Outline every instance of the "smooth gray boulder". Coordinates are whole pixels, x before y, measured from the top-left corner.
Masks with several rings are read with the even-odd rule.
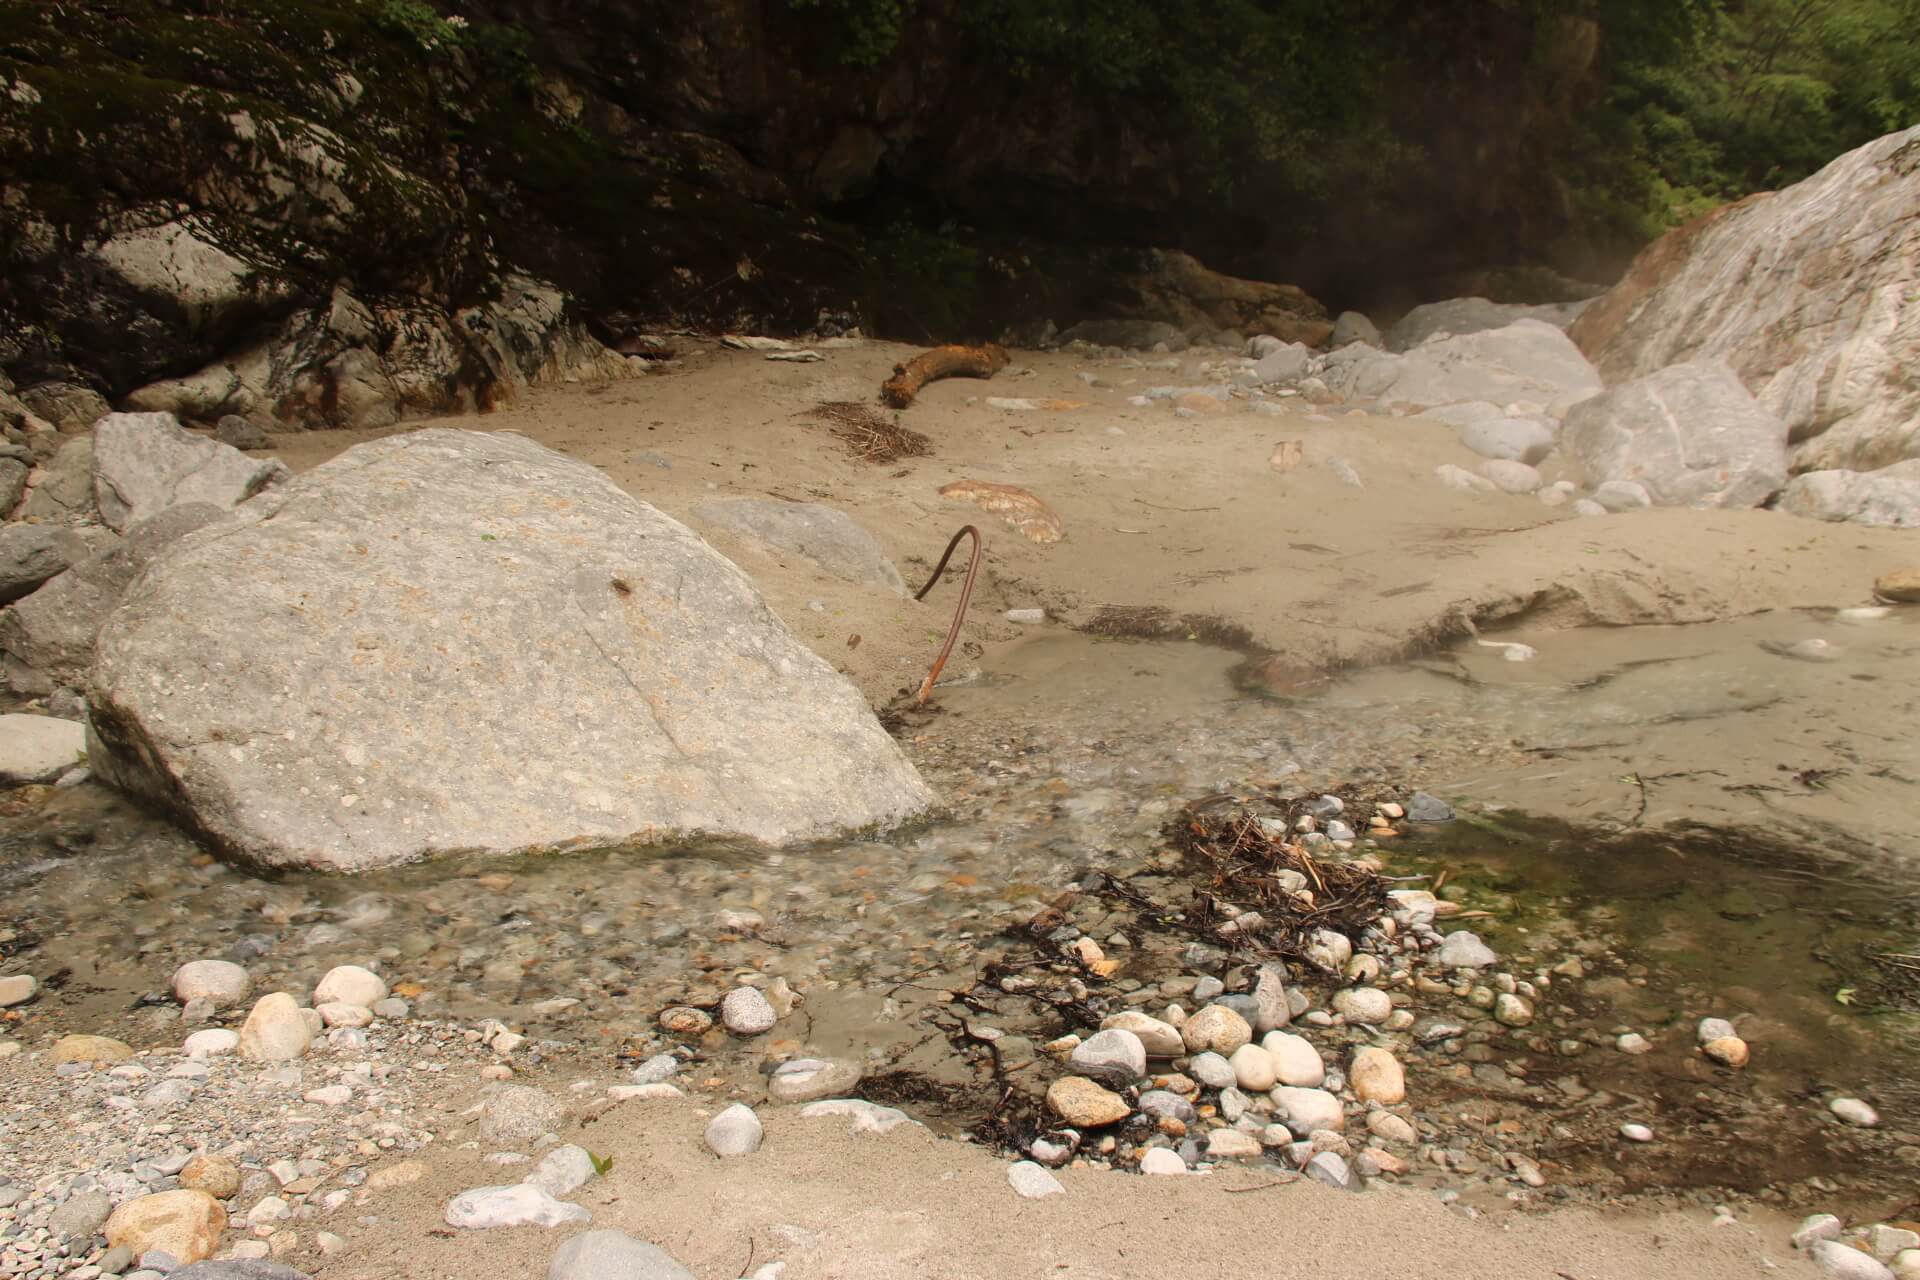
[[[115,541],[112,534],[96,526],[77,527],[64,525],[11,523],[0,528],[0,604],[16,600],[33,592],[43,584]]]
[[[171,508],[129,528],[123,540],[82,560],[0,614],[0,653],[57,684],[78,687],[84,680],[98,630],[129,584],[154,557],[185,534],[225,516],[227,511],[211,504],[195,503]]]
[[[702,502],[691,509],[694,519],[707,526],[750,537],[775,548],[808,558],[837,578],[877,586],[903,596],[907,589],[900,574],[873,536],[843,511],[820,504],[749,498]]]
[[[744,575],[684,526],[621,491],[599,471],[515,435],[431,429],[362,444],[180,540],[145,571],[101,630],[89,683],[96,774],[173,812],[228,857],[254,865],[360,871],[455,852],[514,853],[659,842],[700,833],[782,843],[897,823],[926,809],[934,798],[854,687],[788,632]]]
[[[1903,528],[1920,528],[1920,459],[1913,459],[1869,472],[1837,470],[1813,471],[1795,477],[1787,486],[1778,503],[1779,509],[1797,515],[1829,521],[1851,521],[1868,525]]]
[[[1283,343],[1258,359],[1252,367],[1255,376],[1261,384],[1291,383],[1307,375],[1312,354],[1310,348],[1298,343]]]
[[[1391,381],[1376,394],[1383,401],[1429,407],[1477,401],[1505,405],[1531,401],[1552,408],[1581,400],[1603,389],[1598,373],[1561,329],[1537,320],[1521,320],[1500,328],[1431,340],[1398,357],[1380,357],[1376,364],[1395,359]],[[1353,380],[1364,381],[1364,369]]]
[[[231,509],[287,475],[287,468],[276,459],[251,459],[229,446],[184,431],[170,413],[114,413],[103,418],[95,425],[93,456],[94,495],[102,520],[117,532],[175,505],[204,502]]]
[[[1473,422],[1462,429],[1460,437],[1462,444],[1477,454],[1490,459],[1516,461],[1528,464],[1537,464],[1555,448],[1556,437],[1552,428],[1539,420],[1498,418]]]
[[[1497,303],[1483,297],[1466,297],[1439,301],[1414,307],[1387,331],[1385,345],[1389,351],[1408,352],[1441,333],[1459,336],[1503,328],[1525,318],[1565,330],[1585,308],[1585,302],[1536,305]]]
[[[652,1244],[635,1239],[620,1231],[602,1229],[583,1232],[566,1241],[553,1253],[548,1272],[548,1280],[695,1280],[694,1274],[665,1251]]]
[[[1362,313],[1350,310],[1342,313],[1337,317],[1330,344],[1333,348],[1340,348],[1355,342],[1361,342],[1376,347],[1382,346],[1383,340],[1378,329],[1370,318]]]
[[[0,714],[0,784],[50,783],[78,763],[86,748],[84,727],[77,722],[46,716],[22,714]]]
[[[42,474],[29,493],[21,514],[24,518],[40,520],[70,520],[91,519],[95,513],[93,490],[93,436],[88,434],[68,440],[45,466]]]
[[[1572,407],[1566,418],[1561,439],[1565,455],[1579,467],[1589,488],[1621,479],[1640,483],[1656,505],[1741,508],[1761,505],[1787,482],[1787,427],[1752,397],[1730,366],[1719,360],[1681,362],[1608,390]]]

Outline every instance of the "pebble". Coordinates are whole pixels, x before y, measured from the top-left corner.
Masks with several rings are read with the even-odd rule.
[[[238,1048],[240,1038],[238,1032],[225,1028],[213,1028],[194,1032],[187,1036],[181,1050],[191,1058],[201,1058],[231,1054]]]
[[[663,1029],[676,1034],[699,1036],[712,1028],[713,1020],[710,1015],[699,1009],[683,1006],[667,1008],[659,1015],[659,1022]]]
[[[1276,963],[1267,963],[1260,966],[1251,992],[1254,1007],[1253,1028],[1258,1033],[1263,1034],[1288,1025],[1292,1018],[1291,1003],[1286,985],[1288,975],[1284,967]]]
[[[597,1176],[593,1158],[587,1150],[577,1145],[568,1144],[551,1149],[522,1182],[534,1186],[556,1199],[563,1199]]]
[[[720,1004],[720,1019],[727,1030],[737,1035],[748,1036],[761,1034],[773,1028],[778,1020],[775,1010],[762,992],[753,987],[738,987],[727,994]]]
[[[201,960],[181,964],[172,977],[172,992],[182,1005],[197,1000],[206,1000],[216,1008],[240,1003],[250,992],[251,978],[240,964],[219,960]]]
[[[1281,1086],[1315,1088],[1324,1083],[1326,1074],[1323,1060],[1317,1049],[1304,1037],[1290,1032],[1276,1031],[1266,1034],[1261,1043],[1274,1061],[1276,1079]]]
[[[38,991],[38,981],[32,976],[23,974],[0,978],[0,1008],[16,1006],[32,999]]]
[[[1277,1066],[1272,1054],[1261,1045],[1245,1044],[1234,1051],[1229,1060],[1235,1083],[1241,1089],[1255,1093],[1265,1093],[1278,1083]]]
[[[1386,992],[1370,987],[1358,987],[1337,992],[1332,1001],[1333,1009],[1347,1018],[1349,1022],[1368,1024],[1380,1024],[1392,1015],[1393,1009],[1391,998]]]
[[[1187,1073],[1204,1086],[1215,1090],[1233,1087],[1237,1081],[1236,1070],[1224,1056],[1211,1052],[1204,1052],[1193,1057],[1188,1061]]]
[[[694,1274],[664,1250],[615,1230],[596,1229],[577,1234],[566,1241],[555,1251],[546,1272],[547,1280],[695,1280]]]
[[[1708,1041],[1702,1047],[1702,1052],[1710,1059],[1732,1069],[1741,1069],[1749,1062],[1750,1052],[1747,1042],[1738,1036],[1725,1036]]]
[[[1131,1111],[1125,1100],[1093,1081],[1078,1077],[1064,1077],[1053,1082],[1047,1090],[1046,1101],[1049,1109],[1069,1124],[1078,1127],[1097,1127],[1123,1120]]]
[[[1879,1122],[1879,1116],[1873,1108],[1861,1100],[1850,1098],[1837,1098],[1828,1103],[1828,1108],[1834,1115],[1847,1124],[1859,1127],[1875,1127]]]
[[[104,1062],[125,1062],[133,1057],[133,1049],[123,1042],[103,1036],[83,1034],[71,1034],[59,1038],[52,1047],[52,1057],[55,1064]]]
[[[1371,1112],[1367,1118],[1366,1125],[1370,1133],[1384,1140],[1410,1146],[1417,1140],[1417,1132],[1411,1123],[1397,1114],[1385,1110]]]
[[[1405,1100],[1406,1092],[1403,1067],[1391,1052],[1380,1047],[1363,1047],[1355,1052],[1350,1064],[1348,1076],[1356,1097],[1362,1101],[1387,1105],[1395,1105]]]
[[[1420,823],[1440,823],[1453,821],[1455,816],[1453,809],[1443,801],[1423,791],[1416,791],[1406,807],[1406,816],[1409,821]]]
[[[358,1005],[368,1009],[389,995],[388,985],[382,978],[360,965],[343,965],[331,969],[315,987],[312,1002],[315,1007],[328,1003],[339,1002]]]
[[[1038,1199],[1065,1193],[1065,1188],[1051,1172],[1040,1164],[1029,1161],[1021,1161],[1008,1166],[1008,1181],[1016,1193],[1026,1199]]]
[[[256,1002],[240,1030],[238,1044],[239,1053],[246,1058],[267,1061],[282,1061],[296,1059],[304,1055],[312,1041],[314,1033],[293,997],[282,991],[264,996]]]
[[[861,1064],[845,1059],[822,1059],[806,1058],[788,1061],[775,1068],[769,1078],[768,1093],[773,1100],[786,1103],[798,1103],[846,1095],[858,1085],[863,1075]],[[637,1081],[641,1071],[636,1070],[634,1076]]]
[[[483,1097],[479,1127],[481,1141],[494,1146],[517,1146],[532,1142],[561,1123],[565,1114],[564,1105],[531,1086],[502,1083],[489,1086]]]
[[[1628,1140],[1638,1143],[1646,1143],[1654,1140],[1654,1133],[1649,1127],[1635,1123],[1628,1123],[1620,1126],[1619,1133]]]
[[[1871,1255],[1836,1241],[1822,1240],[1814,1243],[1810,1251],[1811,1258],[1825,1275],[1841,1280],[1894,1280],[1894,1273]]]
[[[1264,1149],[1255,1137],[1238,1129],[1217,1129],[1208,1133],[1206,1150],[1209,1157],[1216,1159],[1256,1159],[1264,1155]]]
[[[1701,1020],[1697,1026],[1697,1042],[1703,1046],[1711,1041],[1735,1037],[1737,1033],[1732,1023],[1725,1019],[1709,1017]]]
[[[1179,1033],[1188,1052],[1210,1051],[1229,1056],[1252,1039],[1252,1028],[1241,1014],[1221,1004],[1210,1004],[1189,1017]]]
[[[203,1190],[183,1189],[136,1197],[117,1206],[102,1230],[110,1246],[124,1246],[148,1265],[147,1255],[162,1251],[181,1263],[196,1263],[210,1256],[217,1247],[229,1217],[220,1202]]]
[[[1498,960],[1497,954],[1472,931],[1458,930],[1445,936],[1436,955],[1437,964],[1450,968],[1484,968],[1496,964]]]
[[[1149,1149],[1141,1159],[1139,1167],[1143,1174],[1160,1176],[1183,1175],[1189,1171],[1186,1163],[1179,1154],[1166,1147],[1155,1147]]]
[[[1166,1022],[1135,1011],[1126,1011],[1106,1017],[1101,1024],[1102,1030],[1117,1029],[1130,1031],[1139,1038],[1149,1058],[1167,1058],[1178,1057],[1187,1051],[1180,1030]]]
[[[1344,1158],[1332,1151],[1323,1151],[1311,1156],[1303,1170],[1307,1177],[1336,1189],[1354,1191],[1364,1190],[1363,1185]]]
[[[751,1154],[759,1150],[764,1136],[763,1127],[757,1115],[750,1107],[736,1103],[716,1115],[706,1128],[704,1136],[707,1146],[716,1154],[725,1158]]]
[[[591,1213],[582,1206],[557,1200],[538,1187],[523,1183],[511,1186],[486,1186],[470,1189],[454,1197],[445,1210],[444,1219],[447,1225],[458,1229],[477,1230],[499,1227],[529,1226],[556,1227],[570,1223],[591,1221]]]
[[[1494,1018],[1505,1026],[1516,1027],[1525,1026],[1532,1022],[1534,1015],[1534,1009],[1530,1002],[1521,996],[1503,993],[1498,996],[1494,1004]]]
[[[1304,1139],[1317,1130],[1342,1131],[1345,1126],[1344,1111],[1339,1100],[1333,1094],[1321,1089],[1280,1086],[1271,1091],[1269,1097],[1282,1116],[1287,1127],[1296,1137]]]
[[[1069,1057],[1070,1067],[1081,1075],[1116,1088],[1123,1088],[1146,1075],[1147,1056],[1142,1040],[1132,1032],[1116,1028],[1099,1031],[1074,1048]]]
[[[1637,1033],[1626,1033],[1619,1036],[1615,1042],[1615,1046],[1618,1051],[1631,1055],[1643,1055],[1652,1051],[1652,1045],[1644,1037]]]
[[[673,1054],[658,1054],[649,1058],[631,1072],[629,1078],[634,1085],[645,1085],[663,1082],[671,1078],[680,1068],[680,1061]],[[798,1064],[790,1063],[783,1066],[792,1066]]]

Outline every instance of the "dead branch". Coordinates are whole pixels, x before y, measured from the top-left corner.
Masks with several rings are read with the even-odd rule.
[[[895,368],[894,375],[882,385],[882,398],[891,408],[902,409],[908,407],[927,383],[949,377],[991,378],[1009,363],[1008,351],[996,344],[989,343],[978,346],[946,345],[934,348]]]

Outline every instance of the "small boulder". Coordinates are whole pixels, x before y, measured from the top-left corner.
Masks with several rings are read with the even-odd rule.
[[[1273,1055],[1264,1047],[1249,1043],[1235,1050],[1229,1060],[1234,1076],[1234,1081],[1239,1088],[1250,1093],[1263,1093],[1273,1088],[1278,1082],[1278,1069]]]
[[[565,1106],[533,1086],[501,1083],[489,1087],[481,1104],[479,1135],[482,1141],[490,1146],[518,1146],[530,1143],[544,1134],[558,1128],[565,1118]]]
[[[352,1004],[368,1009],[389,995],[388,984],[375,973],[359,965],[342,965],[331,969],[316,986],[313,995],[313,1005],[317,1007],[322,1004],[338,1002]]]
[[[288,993],[276,992],[262,997],[253,1007],[240,1030],[239,1049],[243,1057],[259,1060],[276,1061],[296,1059],[305,1054],[315,1035],[298,1003]]]
[[[1463,930],[1447,934],[1436,954],[1436,960],[1439,965],[1450,968],[1484,968],[1497,964],[1498,956],[1474,932]]]
[[[743,1104],[734,1104],[716,1115],[706,1128],[704,1136],[708,1148],[721,1157],[731,1157],[751,1154],[759,1150],[764,1136],[763,1126],[755,1112]]]
[[[1187,1052],[1181,1032],[1166,1022],[1136,1011],[1126,1011],[1106,1017],[1101,1024],[1101,1028],[1126,1030],[1138,1037],[1149,1058],[1176,1058]]]
[[[132,1059],[133,1051],[130,1046],[116,1039],[88,1034],[71,1034],[58,1039],[51,1048],[54,1064],[106,1062],[116,1063]]]
[[[483,1186],[460,1193],[449,1203],[443,1217],[448,1226],[469,1230],[522,1226],[558,1227],[570,1223],[591,1221],[591,1213],[580,1205],[559,1201],[538,1187],[523,1183],[511,1186]]]
[[[1878,527],[1920,528],[1920,458],[1899,462],[1873,471],[1861,472],[1841,470],[1808,471],[1794,477],[1787,485],[1777,505],[1780,510],[1805,517],[1831,521],[1846,521]]]
[[[240,1170],[229,1158],[215,1154],[203,1154],[193,1158],[179,1171],[178,1180],[183,1188],[203,1191],[217,1199],[224,1201],[239,1193],[242,1182]]]
[[[86,727],[78,722],[48,716],[21,714],[0,714],[0,786],[50,783],[82,761],[86,751]]]
[[[197,999],[208,1000],[215,1008],[239,1003],[249,992],[251,980],[246,970],[238,964],[220,960],[202,960],[185,963],[174,972],[171,990],[182,1005]]]
[[[556,1199],[563,1199],[591,1181],[597,1174],[593,1158],[586,1149],[577,1145],[567,1144],[549,1150],[523,1182],[538,1188]]]
[[[1223,1005],[1211,1004],[1192,1015],[1181,1029],[1182,1041],[1189,1052],[1211,1051],[1229,1056],[1252,1039],[1252,1028],[1241,1014]]]
[[[1881,599],[1895,603],[1920,604],[1920,566],[1909,566],[1888,572],[1875,579],[1874,594]]]
[[[547,1270],[547,1280],[695,1280],[694,1274],[659,1247],[614,1230],[590,1230],[570,1238],[555,1251]]]
[[[111,1247],[125,1246],[137,1257],[154,1251],[163,1252],[180,1263],[196,1263],[213,1254],[227,1225],[227,1213],[219,1201],[202,1189],[181,1189],[137,1197],[118,1206],[106,1222],[103,1233]]]
[[[750,987],[739,987],[727,994],[720,1004],[720,1020],[729,1031],[737,1035],[748,1036],[758,1035],[772,1029],[779,1018],[772,1005],[760,990]]]
[[[1323,1060],[1317,1049],[1301,1035],[1276,1030],[1264,1037],[1262,1044],[1274,1062],[1276,1079],[1283,1087],[1316,1088],[1325,1081],[1325,1068]]]
[[[1018,1195],[1026,1199],[1041,1199],[1049,1196],[1065,1194],[1065,1188],[1053,1174],[1044,1167],[1031,1161],[1021,1161],[1008,1166],[1008,1181]]]
[[[1405,1100],[1406,1094],[1404,1074],[1401,1064],[1389,1050],[1376,1047],[1365,1047],[1356,1051],[1349,1066],[1348,1078],[1356,1096],[1362,1101],[1388,1106],[1395,1105]]]
[[[1140,1038],[1132,1032],[1121,1029],[1111,1029],[1098,1032],[1074,1048],[1070,1056],[1070,1065],[1078,1074],[1117,1088],[1129,1086],[1146,1074],[1147,1055]]]
[[[1050,1084],[1046,1094],[1047,1107],[1068,1124],[1076,1127],[1091,1128],[1114,1123],[1125,1118],[1131,1110],[1125,1100],[1093,1081],[1078,1077],[1063,1077]]]
[[[863,1074],[862,1065],[851,1060],[806,1058],[788,1061],[775,1068],[768,1080],[768,1094],[775,1102],[799,1103],[848,1095],[858,1084]]]
[[[234,507],[289,474],[279,460],[252,460],[229,446],[185,432],[171,413],[117,413],[104,416],[95,426],[93,458],[95,499],[104,522],[117,532],[173,506],[193,502],[208,502],[224,508]]]
[[[1337,1132],[1345,1129],[1344,1111],[1338,1098],[1323,1089],[1282,1086],[1272,1090],[1269,1097],[1281,1114],[1287,1127],[1297,1138],[1304,1139],[1314,1132],[1324,1130]]]
[[[11,602],[29,594],[51,579],[115,543],[113,535],[93,526],[76,527],[63,525],[10,523],[0,527],[0,604]]]

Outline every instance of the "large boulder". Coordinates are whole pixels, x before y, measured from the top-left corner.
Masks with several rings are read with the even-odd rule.
[[[1913,459],[1870,472],[1838,470],[1813,471],[1799,475],[1788,484],[1778,504],[1780,509],[1799,515],[1831,521],[1848,521],[1869,525],[1904,528],[1920,528],[1920,459]]]
[[[99,628],[131,582],[157,554],[185,534],[227,515],[226,509],[211,503],[193,503],[172,507],[129,528],[123,539],[83,560],[0,613],[0,649],[9,676],[22,667],[55,684],[77,687],[84,681]]]
[[[744,536],[809,559],[828,573],[845,580],[879,587],[897,594],[905,594],[905,583],[874,537],[843,511],[820,504],[749,498],[702,502],[693,508],[691,515],[704,525]]]
[[[1481,297],[1463,297],[1415,306],[1387,331],[1385,346],[1395,352],[1409,351],[1441,333],[1457,336],[1505,327],[1521,319],[1534,319],[1565,330],[1584,309],[1585,302],[1533,305],[1501,303]]]
[[[1681,361],[1717,358],[1727,362],[1762,404],[1784,420],[1790,432],[1792,471],[1871,470],[1920,455],[1920,382],[1911,373],[1920,360],[1920,126],[1876,140],[1841,157],[1809,179],[1781,192],[1749,198],[1672,233],[1643,251],[1621,283],[1578,321],[1572,332],[1611,383],[1636,378]]]
[[[93,436],[89,433],[67,440],[50,460],[28,494],[21,514],[24,518],[53,521],[74,521],[91,519],[95,514],[93,491]]]
[[[1479,400],[1501,405],[1528,401],[1556,411],[1602,390],[1599,374],[1562,330],[1540,320],[1522,319],[1502,327],[1428,341],[1402,355],[1379,353],[1350,357],[1335,382],[1350,394],[1371,394],[1386,402],[1431,407]],[[1356,345],[1343,351],[1365,352]]]
[[[926,808],[933,797],[851,684],[789,634],[744,575],[685,527],[621,491],[596,470],[514,435],[433,429],[362,444],[186,538],[149,566],[101,631],[89,684],[95,742],[88,759],[105,779],[167,807],[229,857],[255,865],[358,871],[454,852],[510,853],[663,841],[700,833],[782,842],[895,823]]]
[[[1630,480],[1642,484],[1656,504],[1702,507],[1756,507],[1786,484],[1786,428],[1779,418],[1757,403],[1730,367],[1717,360],[1680,363],[1611,389],[1573,407],[1565,421],[1561,445],[1581,468],[1590,489],[1609,481]]]
[[[288,469],[276,459],[252,459],[227,445],[184,431],[170,413],[116,413],[99,420],[94,431],[93,466],[95,498],[102,520],[117,532],[179,504],[208,503],[230,509],[286,475]]]

